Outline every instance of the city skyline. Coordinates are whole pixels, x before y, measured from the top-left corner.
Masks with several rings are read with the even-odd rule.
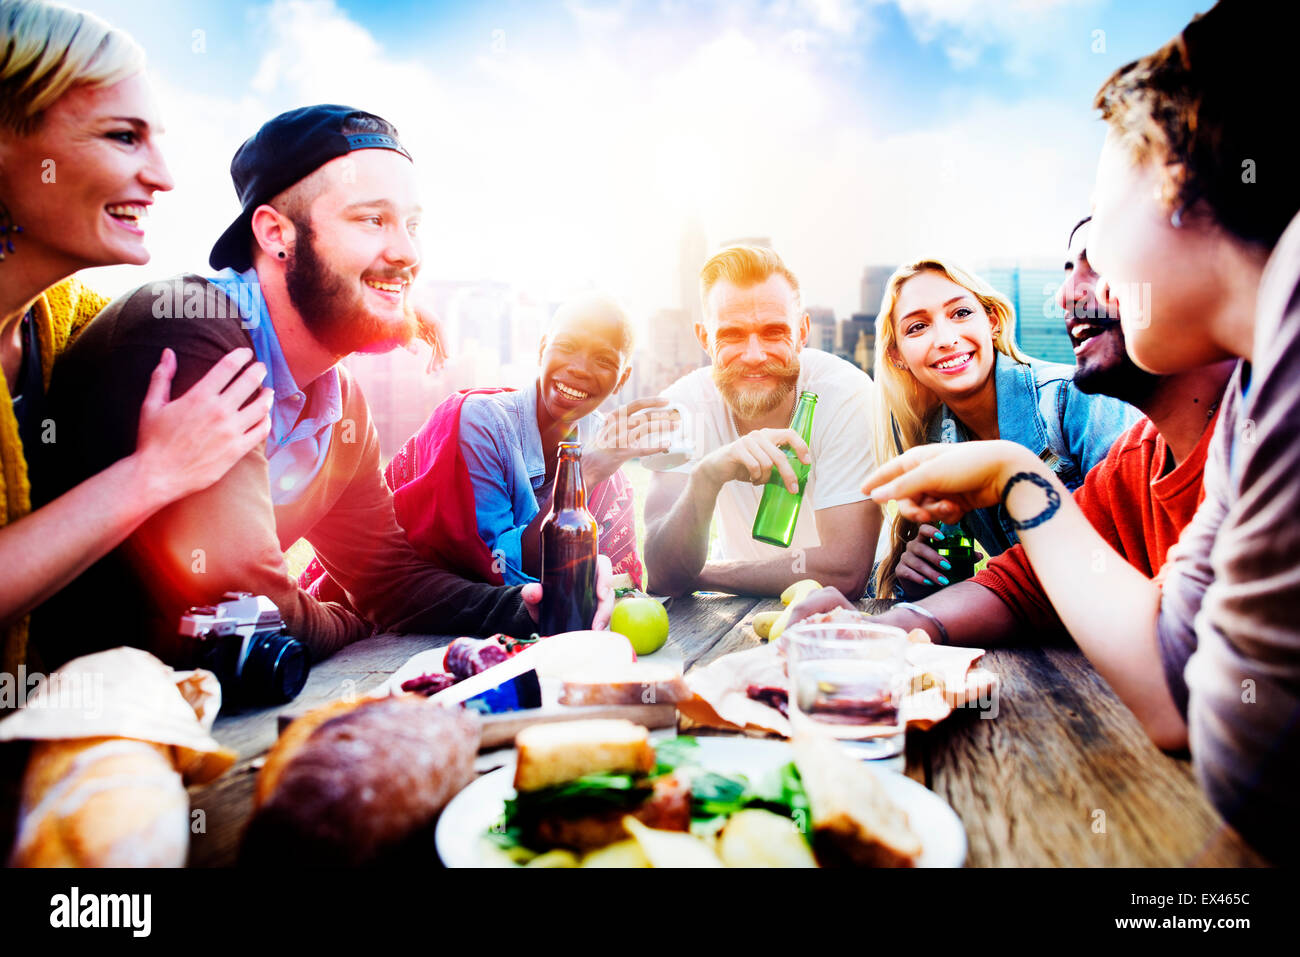
[[[544,331],[561,302],[540,300],[526,290],[498,280],[458,281],[432,281],[434,306],[443,324],[449,358],[441,372],[429,374],[420,350],[353,356],[344,360],[368,396],[385,456],[390,455],[421,426],[434,407],[454,391],[486,385],[528,389],[535,378],[537,350]],[[708,356],[700,346],[693,329],[704,313],[697,282],[701,265],[719,248],[739,242],[769,245],[767,237],[730,237],[711,245],[696,221],[688,222],[680,235],[675,300],[636,320],[641,328],[628,381],[601,406],[604,412],[637,398],[655,395],[689,371],[708,365]],[[1043,261],[991,261],[980,265],[976,272],[1013,303],[1017,343],[1036,358],[1073,364],[1072,347],[1055,294],[1063,277],[1060,264]],[[804,304],[811,321],[807,347],[835,354],[873,374],[876,318],[885,284],[896,265],[869,264],[860,269],[860,307],[844,317],[825,305]]]

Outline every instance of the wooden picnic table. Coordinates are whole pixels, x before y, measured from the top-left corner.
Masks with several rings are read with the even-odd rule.
[[[1163,754],[1150,741],[1138,722],[1076,648],[1046,647],[989,651],[980,664],[1001,676],[996,718],[962,708],[927,732],[908,731],[906,773],[936,792],[953,807],[967,830],[969,866],[1256,866],[1264,863],[1219,816],[1196,786],[1189,760]],[[215,738],[239,752],[238,763],[215,783],[191,790],[192,818],[204,829],[191,837],[190,866],[234,865],[242,832],[250,814],[257,767],[277,736],[281,711],[299,712],[342,696],[364,694],[378,686],[415,653],[451,641],[449,636],[383,635],[355,644],[315,667],[305,689],[291,705],[217,718]],[[669,646],[681,654],[686,671],[758,643],[748,625],[754,614],[781,608],[777,600],[699,593],[671,603]]]

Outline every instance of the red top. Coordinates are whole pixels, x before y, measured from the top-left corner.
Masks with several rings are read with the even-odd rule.
[[[1118,437],[1105,459],[1094,467],[1074,494],[1075,501],[1100,535],[1125,559],[1149,578],[1154,578],[1165,563],[1166,554],[1191,519],[1204,496],[1202,479],[1213,422],[1208,423],[1194,451],[1170,473],[1164,474],[1168,446],[1150,419],[1144,417]],[[1063,630],[1063,626],[1024,553],[1023,546],[1017,545],[994,558],[971,580],[995,592],[1022,621],[1025,628]]]

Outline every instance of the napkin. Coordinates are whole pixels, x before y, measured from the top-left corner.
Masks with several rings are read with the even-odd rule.
[[[151,654],[136,648],[122,647],[71,660],[37,685],[22,708],[0,722],[0,741],[121,737],[173,746],[173,764],[188,784],[205,783],[224,773],[237,758],[237,753],[219,744],[210,733],[222,699],[217,677],[207,670],[175,671]]]
[[[768,644],[724,656],[685,675],[686,685],[696,694],[692,700],[679,703],[677,710],[699,725],[735,730],[765,731],[791,737],[790,721],[777,710],[747,696],[747,688],[753,684],[785,688],[789,686],[784,655],[776,644]],[[933,645],[922,630],[911,631],[906,656],[911,669],[909,694],[904,695],[900,708],[909,728],[925,730],[947,717],[953,709],[974,701],[984,701],[997,691],[998,677],[990,671],[972,667],[985,653],[983,649]]]

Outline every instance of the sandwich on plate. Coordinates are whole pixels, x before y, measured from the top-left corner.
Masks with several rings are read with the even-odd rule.
[[[535,725],[518,734],[513,798],[508,799],[502,817],[484,838],[489,863],[535,867],[601,866],[664,867],[703,866],[913,866],[921,853],[921,842],[909,827],[906,812],[892,803],[871,771],[843,754],[835,742],[818,737],[796,739],[792,759],[761,781],[730,769],[705,767],[696,738],[682,737],[652,743],[646,728],[623,720],[594,720]]]

